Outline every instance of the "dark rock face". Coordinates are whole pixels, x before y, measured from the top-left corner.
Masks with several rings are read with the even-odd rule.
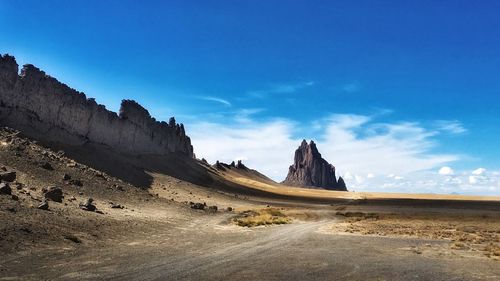
[[[169,123],[157,121],[151,117],[147,110],[134,101],[130,100],[123,100],[119,114],[109,111],[102,105],[97,104],[94,99],[90,98],[47,75],[39,69],[32,65],[24,65],[19,76],[18,71],[18,65],[14,57],[7,55],[0,55],[0,124],[14,128],[23,132],[27,136],[44,141],[53,141],[73,145],[81,145],[89,142],[107,145],[118,151],[139,155],[144,154],[151,154],[164,155],[171,152],[181,153],[190,157],[194,156],[190,138],[186,136],[184,126],[176,123],[174,118],[169,119]]]
[[[315,143],[312,141],[308,144],[304,139],[295,153],[294,164],[290,166],[288,174],[283,184],[294,186],[299,186],[309,188],[321,188],[333,190],[347,191],[344,180],[340,177],[338,182],[335,175],[335,167],[323,159],[317,148]]]

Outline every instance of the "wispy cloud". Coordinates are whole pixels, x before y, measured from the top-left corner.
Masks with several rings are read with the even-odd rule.
[[[247,94],[252,97],[261,98],[271,94],[287,94],[294,93],[300,90],[305,88],[310,87],[316,84],[316,82],[312,81],[304,81],[306,82],[292,83],[284,83],[276,84],[272,85],[266,89],[248,91]]]
[[[361,90],[361,84],[357,81],[353,81],[342,85],[342,91],[349,93],[353,93],[357,92]]]
[[[449,133],[454,134],[462,134],[467,132],[467,130],[463,125],[462,123],[456,120],[438,120],[434,122],[434,124],[438,130]]]
[[[228,107],[231,107],[232,105],[228,100],[216,97],[210,96],[199,96],[196,98],[203,100],[215,102],[222,104]]]

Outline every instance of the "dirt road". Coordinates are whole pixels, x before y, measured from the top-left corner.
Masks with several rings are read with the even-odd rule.
[[[74,248],[48,249],[23,253],[2,263],[9,268],[0,280],[93,280],[97,279],[114,280],[322,280],[498,280],[500,273],[498,262],[482,257],[470,257],[466,259],[448,249],[447,242],[442,241],[329,234],[326,230],[335,223],[335,219],[303,222],[297,221],[292,224],[271,227],[243,228],[226,223],[229,215],[222,215],[196,217],[169,224],[159,224],[156,231],[137,234],[118,243],[104,247],[87,248],[83,244]],[[32,264],[28,272],[23,265]]]

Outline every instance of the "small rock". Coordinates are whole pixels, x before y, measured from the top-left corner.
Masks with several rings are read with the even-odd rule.
[[[54,170],[50,163],[46,162],[45,162],[41,164],[41,167],[47,170]]]
[[[65,235],[64,238],[71,241],[75,243],[81,243],[81,240],[77,237],[75,235],[69,234],[67,235]]]
[[[125,207],[119,204],[111,203],[111,207],[110,205],[111,208],[119,209],[123,209]]]
[[[75,201],[77,199],[73,196],[72,196],[67,200],[71,201]]]
[[[74,180],[70,180],[69,182],[71,185],[80,186],[80,187],[84,185],[83,184],[82,181],[77,179],[72,179]]]
[[[80,191],[81,192],[78,192],[79,195],[83,195],[84,193]]]
[[[47,200],[44,199],[41,203],[37,208],[43,210],[47,210],[49,209],[49,205]]]
[[[93,199],[89,197],[85,203],[80,203],[80,209],[87,211],[92,211],[92,212],[96,211],[96,209],[95,205],[91,204],[93,203]]]
[[[48,188],[44,195],[45,198],[56,202],[62,202],[64,196],[61,188],[56,186],[52,186]]]
[[[3,171],[5,172],[0,172],[0,179],[4,181],[11,182],[15,181],[16,177],[16,172],[12,171],[6,172],[8,171]]]
[[[65,180],[66,181],[71,179],[71,176],[68,174],[64,174],[63,176],[63,180]]]
[[[194,209],[204,210],[205,206],[203,203],[195,203],[191,205],[191,208]]]
[[[11,188],[8,183],[0,183],[0,194],[10,195],[12,191]]]
[[[230,212],[234,211],[233,210],[233,208],[231,207],[227,207],[227,211]]]
[[[13,194],[12,193],[11,197],[13,200],[18,201],[19,199],[19,197],[17,195]]]
[[[75,167],[78,165],[76,163],[72,162],[70,163],[69,163],[65,166],[70,167]]]
[[[209,205],[208,210],[212,212],[217,212],[218,208],[217,206],[210,206]]]

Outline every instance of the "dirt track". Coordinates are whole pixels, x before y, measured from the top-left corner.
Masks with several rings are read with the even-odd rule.
[[[239,280],[246,278],[253,280],[452,280],[498,280],[500,269],[497,261],[478,256],[466,258],[457,251],[449,250],[447,241],[398,238],[370,237],[354,235],[340,235],[327,232],[330,225],[337,223],[335,219],[323,219],[272,227],[242,228],[226,222],[231,215],[194,215],[191,219],[172,218],[168,224],[158,223],[158,228],[147,233],[137,232],[123,240],[110,243],[107,247],[87,247],[82,245],[72,248],[64,247],[21,253],[3,263],[9,270],[3,272],[1,280],[94,280],[98,279],[115,280]],[[30,269],[26,270],[26,264],[30,264]]]

